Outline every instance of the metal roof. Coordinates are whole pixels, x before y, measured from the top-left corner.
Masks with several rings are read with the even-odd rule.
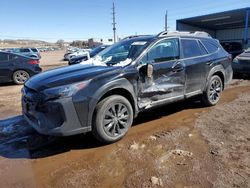
[[[245,8],[233,10],[217,13],[188,18],[182,19],[177,20],[177,22],[187,24],[193,26],[199,27],[212,30],[228,29],[241,28],[245,28],[246,11],[250,9],[250,7],[246,7],[248,8]],[[248,24],[250,25],[250,18]]]

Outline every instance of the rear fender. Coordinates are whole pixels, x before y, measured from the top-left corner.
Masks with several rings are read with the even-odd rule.
[[[225,79],[225,70],[223,66],[221,65],[217,65],[213,67],[208,74],[207,79],[206,77],[206,82],[203,88],[203,92],[205,91],[208,85],[209,81],[213,75],[215,75],[217,73],[222,73],[222,74]],[[224,87],[224,82],[223,85]]]

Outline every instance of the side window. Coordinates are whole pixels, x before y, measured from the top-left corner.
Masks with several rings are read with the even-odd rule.
[[[198,42],[196,41],[198,40],[188,39],[181,39],[183,52],[184,58],[196,57],[199,56],[204,55],[204,53],[200,47]]]
[[[27,49],[23,48],[25,49],[20,49],[20,52],[22,53],[31,52],[29,51],[31,50]]]
[[[4,53],[0,53],[0,62],[7,61],[8,61],[8,55]]]
[[[19,58],[17,57],[19,56],[12,54],[10,54],[9,57],[9,61],[11,61]]]
[[[208,54],[207,51],[200,41],[199,42],[199,46],[201,50],[202,55],[204,55]]]
[[[208,51],[209,53],[213,53],[217,51],[218,50],[218,46],[216,46],[216,45],[212,43],[207,40],[201,40],[201,41],[204,45]]]
[[[179,43],[178,39],[167,39],[158,43],[150,49],[148,53],[143,57],[142,61],[143,63],[150,62],[154,63],[168,61],[172,60],[179,59]]]

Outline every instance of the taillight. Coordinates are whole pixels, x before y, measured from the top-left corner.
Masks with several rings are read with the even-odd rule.
[[[38,64],[39,64],[39,61],[37,60],[32,60],[28,61],[28,63],[33,65]]]

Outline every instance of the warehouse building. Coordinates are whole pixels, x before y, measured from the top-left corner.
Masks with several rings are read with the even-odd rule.
[[[205,31],[209,33],[212,37],[216,38],[222,42],[237,42],[242,44],[243,48],[250,47],[250,32],[248,32],[250,25],[250,18],[249,20],[250,12],[250,7],[246,8],[228,11],[217,13],[194,17],[190,18],[181,19],[176,21],[176,30],[183,31]]]

